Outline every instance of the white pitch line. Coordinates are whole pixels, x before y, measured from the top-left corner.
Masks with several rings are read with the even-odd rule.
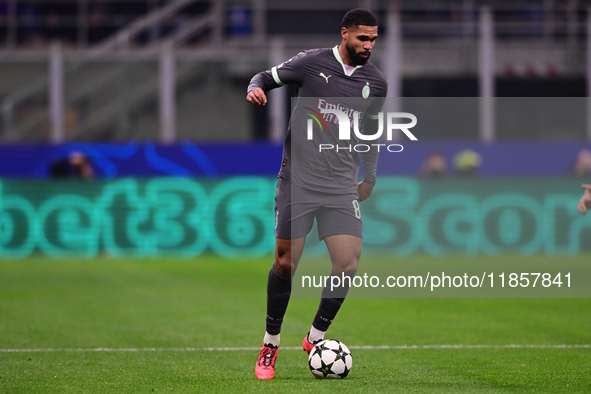
[[[213,352],[236,351],[258,351],[261,347],[210,347],[194,348],[190,347],[184,348],[106,348],[101,347],[97,348],[45,348],[23,349],[0,349],[0,353],[39,353],[62,352]],[[559,345],[527,345],[509,344],[507,345],[405,345],[393,346],[389,345],[377,346],[348,346],[352,350],[410,350],[433,349],[591,349],[591,344]],[[298,346],[296,347],[281,347],[282,350],[301,350],[302,348]]]

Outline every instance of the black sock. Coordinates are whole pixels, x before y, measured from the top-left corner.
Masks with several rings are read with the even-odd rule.
[[[330,283],[330,279],[327,283],[327,287],[324,287],[322,293],[322,297],[316,314],[312,323],[313,327],[321,331],[327,331],[330,325],[336,316],[347,294],[349,287],[349,283],[345,283],[331,290]],[[330,276],[333,276],[332,271]],[[336,294],[339,297],[335,297]]]
[[[280,276],[275,269],[273,265],[268,275],[267,294],[267,304],[266,327],[266,332],[272,335],[277,335],[280,333],[281,327],[290,297],[292,285],[292,280],[291,276],[286,278]]]

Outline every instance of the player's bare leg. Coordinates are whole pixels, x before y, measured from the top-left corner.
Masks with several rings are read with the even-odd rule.
[[[290,299],[292,279],[302,254],[306,238],[302,238],[293,240],[276,238],[276,242],[274,263],[269,273],[267,288],[267,303],[266,332],[263,341],[263,346],[256,365],[255,372],[258,379],[271,379],[274,377],[275,363],[279,346],[281,325]]]
[[[332,263],[332,274],[341,278],[343,274],[352,278],[356,272],[362,248],[362,239],[352,235],[334,235],[325,238],[325,242],[329,251]],[[304,338],[303,345],[304,350],[309,353],[312,349],[314,344],[324,339],[324,335],[330,325],[335,317],[343,302],[348,291],[348,284],[343,284],[335,292],[331,294],[330,287],[324,287],[321,300],[309,334]]]
[[[273,265],[276,271],[283,277],[290,277],[294,275],[302,255],[305,243],[305,238],[301,238],[292,240],[286,239],[281,239],[277,238],[275,248],[275,257]]]
[[[327,246],[331,259],[334,274],[339,276],[343,273],[346,275],[353,276],[357,271],[358,263],[362,250],[362,239],[356,236],[350,235],[333,235],[325,238],[325,242]]]

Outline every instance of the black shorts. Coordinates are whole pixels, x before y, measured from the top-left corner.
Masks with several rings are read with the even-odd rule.
[[[297,239],[305,237],[310,231],[316,218],[320,241],[331,235],[352,235],[362,238],[362,227],[361,212],[357,193],[341,194],[334,194],[314,192],[294,185],[279,177],[275,197],[275,237],[283,239]]]

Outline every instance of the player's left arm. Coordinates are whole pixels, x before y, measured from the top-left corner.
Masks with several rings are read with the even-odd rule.
[[[358,190],[359,200],[360,202],[365,200],[370,197],[373,191],[374,185],[368,183],[364,181],[358,183]]]
[[[591,185],[589,184],[582,184],[583,189],[585,189],[584,193],[577,205],[578,210],[581,214],[585,214],[590,208],[591,210]]]
[[[370,197],[376,182],[376,176],[379,153],[378,147],[373,146],[366,152],[362,152],[362,158],[364,169],[364,180],[358,184],[359,199],[362,201]],[[364,113],[362,121],[361,132],[365,134],[375,134],[379,127],[378,115],[382,110],[385,100],[385,96],[387,92],[387,82],[381,95],[383,97],[377,97],[373,98],[373,101]],[[379,141],[374,142],[379,144]]]

